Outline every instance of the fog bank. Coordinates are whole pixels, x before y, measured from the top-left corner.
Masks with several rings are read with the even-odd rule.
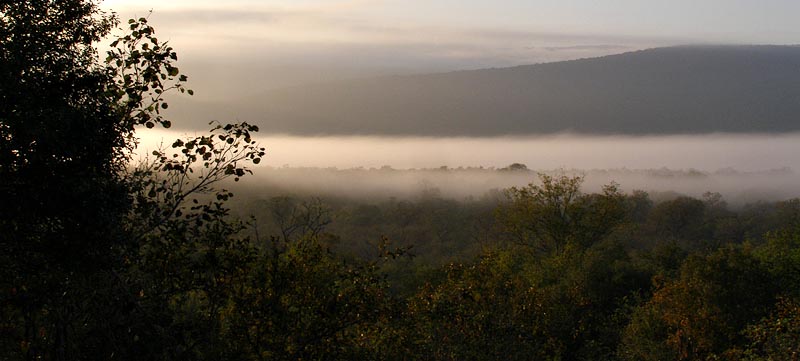
[[[626,191],[641,189],[656,194],[670,191],[699,197],[705,191],[721,192],[729,202],[741,204],[758,200],[777,200],[800,196],[800,177],[793,170],[800,169],[800,134],[774,135],[742,135],[716,134],[710,135],[634,137],[628,136],[586,136],[564,135],[537,137],[469,138],[370,137],[298,137],[271,135],[258,136],[257,140],[267,148],[267,155],[260,165],[254,167],[255,175],[244,182],[244,186],[262,194],[294,193],[362,197],[413,197],[431,191],[451,198],[481,197],[491,190],[523,185],[535,180],[537,171],[551,172],[562,171],[586,176],[585,190],[594,191],[614,180]],[[181,133],[167,131],[140,132],[142,143],[139,153],[146,154],[161,141],[167,145]],[[500,170],[513,163],[526,164],[528,171]]]
[[[504,167],[513,163],[522,163],[531,169],[575,168],[584,169],[603,169],[624,168],[645,169],[656,168],[714,170],[725,168],[733,168],[740,171],[760,171],[787,167],[800,170],[800,133],[781,135],[756,135],[722,134],[678,136],[579,136],[566,134],[551,136],[462,138],[424,137],[306,137],[271,135],[260,135],[255,138],[268,150],[262,165],[277,167],[289,166],[294,167],[379,168],[387,165],[396,169],[452,167]],[[141,154],[146,154],[160,142],[167,144],[186,133],[147,130],[138,132],[142,140]]]
[[[368,200],[384,200],[392,197],[402,199],[419,199],[428,195],[459,200],[501,196],[500,190],[515,186],[521,186],[538,181],[537,173],[577,175],[584,176],[583,192],[599,192],[602,186],[614,182],[627,194],[635,190],[645,190],[655,201],[671,199],[682,194],[698,198],[707,192],[719,192],[730,205],[739,206],[760,201],[778,201],[800,196],[800,176],[788,169],[757,172],[741,172],[730,169],[711,172],[692,170],[648,169],[616,169],[602,170],[562,169],[513,171],[501,169],[481,169],[477,168],[408,170],[380,169],[350,169],[344,170],[316,168],[264,168],[248,181],[237,186],[242,198],[264,198],[287,194],[305,196],[340,197]]]

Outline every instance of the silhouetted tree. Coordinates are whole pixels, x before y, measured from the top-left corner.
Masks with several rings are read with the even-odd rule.
[[[55,1],[31,0],[0,3],[0,172],[0,288],[4,323],[2,353],[28,359],[127,358],[169,356],[163,349],[176,338],[157,338],[174,329],[158,327],[175,325],[177,312],[159,319],[148,311],[156,309],[175,311],[181,307],[165,308],[184,289],[197,287],[196,272],[219,274],[214,261],[203,262],[234,243],[237,227],[224,218],[228,213],[221,203],[231,195],[226,191],[215,192],[218,202],[187,205],[195,194],[213,192],[212,184],[227,177],[240,177],[248,171],[237,163],[244,160],[256,163],[264,153],[248,135],[257,128],[245,124],[216,127],[217,133],[172,145],[182,150],[181,156],[168,157],[157,150],[151,163],[131,173],[128,168],[130,151],[135,148],[135,126],[171,126],[159,113],[168,107],[162,96],[171,90],[193,93],[182,85],[186,79],[172,63],[178,58],[172,48],[157,40],[146,18],[128,21],[126,34],[113,43],[105,62],[100,62],[94,43],[106,37],[117,23],[115,17],[100,12],[95,1],[77,0]],[[153,258],[178,260],[182,268],[173,272],[175,263],[156,273]],[[220,281],[217,276],[209,276],[205,285]],[[156,245],[178,246],[165,252]],[[184,347],[191,343],[177,342],[174,347]],[[214,296],[209,291],[203,297],[210,301]]]
[[[94,306],[116,296],[105,292],[114,282],[113,268],[121,259],[127,238],[120,230],[130,204],[126,185],[120,174],[125,165],[124,152],[132,126],[120,115],[117,103],[108,92],[113,78],[97,60],[97,53],[91,44],[106,36],[115,23],[114,18],[101,15],[93,2],[78,0],[54,1],[5,1],[0,4],[0,125],[0,247],[0,287],[4,303],[12,305],[7,316],[18,320],[17,327],[8,337],[15,340],[15,348],[3,350],[4,354],[33,359],[47,355],[51,359],[67,359],[86,353],[91,346],[90,335],[102,327],[102,312],[95,312]]]

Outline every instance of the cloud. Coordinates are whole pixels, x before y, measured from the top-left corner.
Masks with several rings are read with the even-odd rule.
[[[169,41],[179,52],[183,70],[189,70],[193,85],[201,97],[235,99],[251,91],[300,84],[379,75],[421,73],[509,66],[566,60],[582,57],[607,55],[621,50],[596,45],[613,44],[633,48],[644,48],[662,44],[661,40],[629,38],[594,34],[570,34],[497,27],[475,27],[395,21],[372,17],[356,11],[363,2],[337,2],[336,10],[318,7],[272,7],[256,6],[246,9],[223,4],[196,8],[170,8],[155,11],[150,19],[158,31],[158,37]],[[587,46],[584,50],[569,49],[577,44]],[[564,47],[563,51],[550,51],[543,48]]]
[[[245,93],[257,89],[365,76],[418,73],[511,66],[573,59],[580,57],[608,55],[624,48],[644,48],[668,44],[665,40],[596,34],[576,34],[540,31],[499,26],[432,23],[399,20],[375,11],[383,0],[313,1],[272,2],[268,5],[255,0],[239,0],[232,3],[198,0],[197,4],[190,5],[175,3],[158,5],[150,18],[160,39],[169,41],[179,53],[182,64],[192,77],[193,85],[209,97],[235,99]],[[147,9],[150,3],[127,5]],[[620,48],[612,49],[603,44],[619,44]],[[286,66],[292,67],[292,71],[286,72]],[[559,52],[548,49],[562,48]]]
[[[243,39],[258,38],[289,42],[311,42],[323,40],[333,43],[417,43],[421,42],[436,43],[484,43],[535,42],[553,51],[561,47],[565,50],[577,50],[577,46],[586,46],[581,50],[601,50],[607,44],[654,43],[687,43],[673,39],[651,38],[623,35],[545,31],[485,25],[461,25],[438,22],[433,24],[417,21],[411,22],[389,17],[374,11],[373,5],[380,4],[381,0],[352,0],[291,6],[268,6],[251,4],[245,7],[240,4],[222,4],[190,7],[177,7],[157,8],[151,19],[161,28],[199,36],[220,36],[239,37]]]
[[[543,49],[547,51],[555,52],[562,51],[586,51],[599,50],[603,51],[608,50],[621,50],[630,49],[631,47],[626,45],[612,44],[597,44],[595,45],[580,45],[558,46],[532,47],[530,47],[534,49],[539,48]]]
[[[240,22],[267,24],[273,23],[277,20],[289,16],[298,14],[293,12],[275,10],[269,11],[248,11],[220,8],[222,9],[194,9],[172,10],[160,11],[154,12],[154,19],[160,22],[167,24],[171,27],[177,27],[205,25],[212,25],[213,27],[224,26],[230,23],[242,23]]]

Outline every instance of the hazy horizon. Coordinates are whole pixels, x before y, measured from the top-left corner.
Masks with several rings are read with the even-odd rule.
[[[241,0],[222,2],[204,1],[106,0],[100,4],[105,9],[117,12],[122,19],[150,15],[150,22],[156,26],[159,38],[167,40],[178,52],[182,69],[190,78],[190,84],[197,92],[197,101],[228,101],[267,90],[313,83],[378,76],[429,73],[511,66],[593,57],[655,47],[688,44],[799,44],[800,34],[791,15],[800,12],[800,3],[784,0],[759,2],[720,0],[697,2],[685,0],[671,2],[641,1],[597,2],[582,0],[568,3],[558,2],[510,0],[500,2],[476,0],[463,1],[323,0]]]
[[[116,11],[122,19],[149,15],[160,39],[168,39],[179,55],[179,65],[197,96],[172,95],[166,99],[172,104],[167,113],[177,130],[139,132],[146,150],[163,138],[165,144],[183,133],[203,132],[209,119],[225,122],[249,121],[267,131],[256,137],[268,152],[258,169],[265,177],[285,175],[302,168],[377,169],[387,166],[396,169],[479,167],[501,168],[519,162],[534,170],[602,170],[693,169],[712,174],[723,169],[766,174],[775,169],[800,170],[800,133],[793,124],[797,99],[791,72],[800,61],[795,50],[732,47],[731,52],[647,51],[639,50],[685,45],[800,44],[800,32],[790,14],[800,12],[800,3],[783,0],[754,3],[746,1],[669,2],[627,1],[600,3],[584,0],[569,3],[509,0],[502,3],[476,0],[431,2],[379,0],[318,1],[152,1],[108,0],[102,6]],[[425,178],[344,180],[314,173],[302,182],[308,187],[326,188],[325,179],[344,187],[382,192],[380,181],[395,185],[395,191],[413,189]],[[747,183],[787,196],[798,196],[794,176],[783,176],[776,184],[746,176],[720,186],[727,193],[754,191]],[[442,181],[461,195],[480,193],[485,188],[519,185],[519,180],[490,180],[476,173],[476,180]],[[544,67],[509,69],[516,66],[595,58],[625,53],[633,55]],[[662,179],[639,178],[631,182],[667,191],[671,183]],[[718,183],[674,184],[675,191],[711,188]],[[283,179],[285,185],[300,184],[294,176]],[[451,72],[475,69],[490,70],[462,73]]]
[[[241,200],[260,199],[283,195],[335,197],[377,201],[393,198],[414,200],[429,194],[457,200],[484,198],[504,189],[537,181],[537,173],[582,175],[586,178],[582,191],[599,193],[601,186],[615,182],[625,194],[637,190],[648,191],[654,200],[666,200],[682,194],[700,198],[707,192],[718,192],[734,208],[761,201],[778,201],[800,196],[800,163],[794,155],[800,153],[800,133],[786,135],[726,134],[679,136],[581,136],[561,134],[556,136],[473,138],[402,137],[300,137],[269,135],[257,135],[253,138],[268,150],[260,165],[251,166],[255,174],[243,182],[227,184]],[[143,139],[137,154],[145,156],[158,144],[169,145],[179,131],[142,131]],[[526,164],[528,171],[511,171],[502,169],[514,163]]]
[[[253,138],[268,150],[261,165],[276,167],[288,166],[292,167],[379,168],[387,166],[397,169],[409,169],[449,167],[505,167],[513,163],[524,163],[531,169],[655,169],[662,168],[677,169],[695,169],[709,172],[729,168],[744,172],[765,171],[784,168],[800,170],[800,160],[795,155],[800,153],[800,133],[774,134],[730,134],[664,135],[635,136],[627,135],[582,135],[565,133],[550,135],[506,136],[502,137],[336,136],[300,136],[257,133]],[[142,141],[137,153],[145,155],[160,144],[167,146],[175,139],[202,134],[175,130],[141,129],[137,132]]]

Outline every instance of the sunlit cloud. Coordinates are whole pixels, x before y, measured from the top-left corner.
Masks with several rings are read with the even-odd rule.
[[[375,15],[369,8],[382,2],[363,0],[332,2],[276,2],[266,3],[243,1],[220,4],[202,2],[189,6],[158,6],[151,18],[162,34],[166,33],[183,51],[203,57],[231,53],[246,57],[250,54],[266,62],[277,62],[286,52],[296,56],[298,52],[318,56],[318,62],[329,61],[322,53],[336,53],[340,50],[351,51],[355,48],[373,47],[370,51],[351,53],[352,55],[379,58],[374,53],[407,54],[401,57],[427,57],[434,65],[439,61],[457,60],[452,68],[473,68],[487,65],[482,59],[489,57],[497,60],[496,66],[501,66],[543,61],[561,60],[575,56],[568,54],[554,56],[552,49],[559,46],[566,50],[580,51],[589,55],[604,55],[625,48],[640,48],[675,43],[675,39],[660,39],[605,35],[598,33],[586,34],[494,27],[483,24],[469,25],[437,24],[404,21]],[[152,5],[117,1],[124,11]],[[622,44],[618,49],[600,46],[610,42]],[[479,59],[471,66],[463,64],[462,59]],[[408,51],[421,49],[422,53],[412,54]],[[580,44],[583,48],[570,48]]]

